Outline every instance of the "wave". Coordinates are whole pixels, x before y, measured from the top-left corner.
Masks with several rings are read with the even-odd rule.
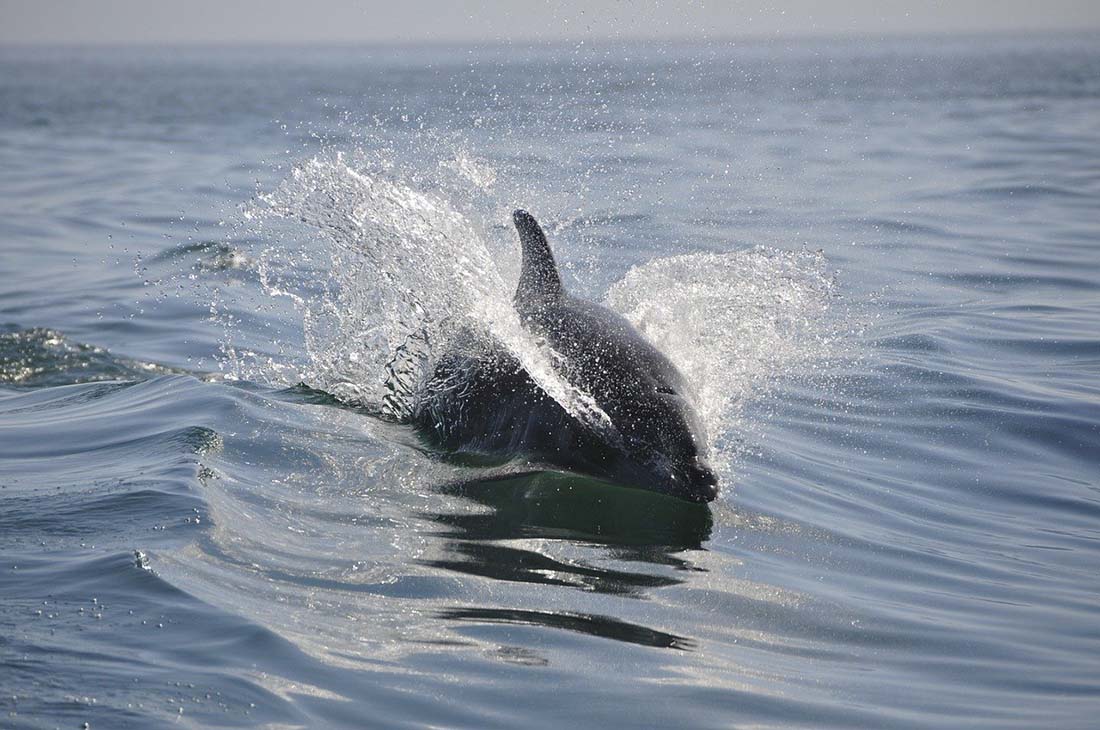
[[[71,341],[60,332],[46,328],[22,329],[14,325],[0,326],[0,384],[19,387],[45,387],[97,381],[143,379],[159,375],[183,372],[160,364],[116,356],[98,346]]]

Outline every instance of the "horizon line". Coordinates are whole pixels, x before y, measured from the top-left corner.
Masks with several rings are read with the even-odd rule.
[[[741,34],[707,36],[679,34],[619,37],[609,36],[565,36],[548,39],[532,37],[467,39],[451,38],[307,39],[181,39],[175,40],[147,39],[63,40],[0,40],[0,50],[11,48],[146,48],[150,47],[187,48],[262,48],[266,47],[303,48],[426,47],[504,47],[508,46],[545,47],[568,45],[602,45],[658,43],[692,45],[813,41],[976,38],[1004,38],[1100,35],[1100,24],[1092,27],[1069,27],[1002,29],[843,31]]]

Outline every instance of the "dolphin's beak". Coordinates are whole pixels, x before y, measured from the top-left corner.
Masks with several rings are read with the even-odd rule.
[[[700,460],[698,460],[685,471],[685,483],[683,491],[683,497],[691,501],[702,502],[711,502],[718,496],[718,481],[716,476],[709,466]]]

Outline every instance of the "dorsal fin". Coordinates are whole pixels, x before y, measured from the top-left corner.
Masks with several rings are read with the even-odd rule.
[[[535,309],[558,300],[562,294],[562,287],[551,249],[541,228],[533,216],[523,210],[516,210],[513,214],[513,220],[519,235],[522,249],[522,265],[520,278],[514,299],[518,310],[522,312]]]

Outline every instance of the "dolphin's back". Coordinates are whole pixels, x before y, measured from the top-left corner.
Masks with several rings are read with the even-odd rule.
[[[604,306],[569,296],[563,296],[559,301],[530,318],[529,324],[557,351],[564,356],[568,366],[568,379],[591,393],[599,401],[613,399],[616,393],[644,394],[649,391],[684,394],[688,389],[681,374],[666,356],[636,331],[631,323],[619,314]]]
[[[681,393],[684,389],[684,382],[678,371],[665,356],[639,334],[625,318],[603,306],[570,296],[562,286],[551,249],[543,231],[532,215],[518,209],[513,216],[520,239],[522,256],[520,277],[514,298],[516,308],[528,328],[548,341],[558,353],[565,356],[570,382],[583,388],[599,400],[601,392],[611,397],[617,393],[643,394],[647,391]]]

